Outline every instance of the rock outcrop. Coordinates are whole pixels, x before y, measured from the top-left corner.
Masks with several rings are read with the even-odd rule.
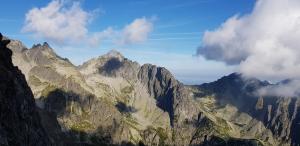
[[[48,146],[52,145],[50,140],[45,130],[42,126],[40,117],[38,113],[32,93],[25,79],[25,77],[19,69],[13,65],[11,57],[13,52],[6,47],[10,41],[8,40],[3,40],[3,37],[0,33],[0,146]]]

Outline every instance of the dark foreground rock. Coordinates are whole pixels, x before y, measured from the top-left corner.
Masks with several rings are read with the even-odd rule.
[[[48,146],[52,145],[47,135],[40,122],[40,118],[38,114],[32,92],[28,86],[24,76],[18,68],[13,66],[11,56],[12,58],[12,52],[5,46],[11,41],[3,40],[3,37],[0,33],[0,146]]]

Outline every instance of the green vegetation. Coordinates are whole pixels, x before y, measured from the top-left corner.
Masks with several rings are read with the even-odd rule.
[[[88,114],[90,113],[82,108],[81,109],[82,113],[81,111],[81,118],[84,119],[88,119],[90,115]]]
[[[173,128],[172,130],[172,136],[171,134],[172,138],[171,136],[172,141],[175,141],[176,139],[176,132]]]
[[[232,129],[231,128],[226,121],[227,120],[225,120],[221,118],[217,117],[217,119],[216,117],[217,123],[219,125],[215,126],[217,131],[220,132],[218,133],[224,137],[228,137],[229,136],[228,132]]]
[[[109,91],[110,89],[109,85],[102,83],[98,82],[97,85],[105,91]]]
[[[167,132],[164,128],[160,127],[154,128],[156,127],[151,126],[147,126],[146,130],[145,130],[147,134],[143,136],[147,136],[143,138],[146,138],[150,136],[150,135],[154,137],[149,138],[153,140],[148,141],[148,143],[150,142],[151,144],[149,145],[155,145],[164,146],[168,145],[166,143],[166,141],[168,138],[169,137]],[[152,141],[157,138],[158,138],[160,138],[157,140],[159,140],[157,144],[156,141]],[[174,133],[175,135],[175,132]]]
[[[177,123],[179,119],[179,116],[178,115],[174,115],[174,120],[173,118],[174,123]]]
[[[32,75],[29,77],[29,81],[31,85],[38,86],[42,84],[42,82],[40,81],[41,80],[36,77],[37,76]]]
[[[258,139],[260,138],[256,139],[257,143],[258,146],[263,146],[268,145],[260,139]],[[270,145],[272,144],[267,144]]]
[[[50,84],[45,88],[44,89],[41,94],[42,97],[47,97],[49,94],[50,93],[56,89],[58,88],[53,85],[50,85]]]
[[[131,142],[135,143],[139,143],[139,139],[136,139],[132,133],[133,132],[129,131],[130,137],[131,138],[129,138]]]
[[[139,129],[137,126],[140,124],[136,121],[137,120],[133,118],[130,114],[126,114],[124,118],[123,119],[124,123],[131,127],[132,128],[136,130],[140,130]]]
[[[71,126],[71,130],[76,131],[85,131],[89,129],[94,129],[94,127],[89,121],[85,120],[81,121],[79,123],[75,123]]]
[[[168,139],[168,135],[166,131],[166,130],[161,127],[159,127],[156,129],[157,135],[158,135],[160,139],[159,140],[159,145],[164,146],[165,145],[165,141]]]
[[[133,86],[127,86],[121,89],[121,93],[128,94],[129,94],[133,92],[134,88]]]

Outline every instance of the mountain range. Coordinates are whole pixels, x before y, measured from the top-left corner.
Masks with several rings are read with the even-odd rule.
[[[68,59],[58,56],[48,43],[38,44],[28,48],[20,41],[1,37],[0,50],[0,120],[0,145],[7,146],[45,146],[49,145],[62,146],[69,146],[133,145],[140,145],[211,146],[238,146],[243,145],[247,146],[266,145],[300,145],[300,98],[291,97],[260,96],[254,91],[272,85],[268,82],[259,80],[255,78],[245,78],[242,74],[234,73],[223,77],[214,82],[197,85],[185,85],[179,81],[165,68],[150,64],[141,65],[124,57],[121,53],[113,50],[104,55],[92,59],[78,66],[73,65]]]

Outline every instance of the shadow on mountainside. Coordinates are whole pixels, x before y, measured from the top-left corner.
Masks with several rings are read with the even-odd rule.
[[[120,68],[123,66],[123,62],[121,62],[118,58],[112,57],[114,58],[111,58],[106,62],[105,63],[103,66],[98,69],[99,73],[104,75],[109,76],[115,75],[115,72]]]
[[[203,144],[198,145],[189,145],[192,146],[262,146],[264,145],[260,142],[254,139],[242,139],[230,138],[226,140],[223,139],[219,137],[213,136],[208,139],[207,136],[205,136]]]
[[[70,129],[62,132],[62,128],[57,119],[61,116],[70,114],[70,109],[67,109],[67,105],[71,103],[72,102],[79,102],[79,95],[72,92],[67,92],[60,89],[53,89],[55,90],[47,91],[46,95],[42,96],[39,100],[37,98],[37,102],[39,102],[43,103],[43,108],[39,110],[39,113],[42,118],[42,124],[45,129],[47,129],[47,132],[52,140],[58,145],[64,146],[67,145],[76,144],[80,144],[80,142],[77,137],[77,135]]]
[[[70,105],[76,105],[83,109],[87,108],[94,102],[95,98],[94,96],[81,97],[81,96],[73,92],[67,92],[63,90],[59,89],[54,89],[48,93],[46,97],[41,97],[42,102],[44,102],[44,109],[39,109],[39,113],[42,118],[42,125],[46,130],[52,141],[57,143],[57,145],[66,146],[116,146],[120,145],[125,146],[130,146],[134,144],[124,141],[119,144],[113,144],[112,136],[116,130],[118,126],[117,122],[114,122],[113,126],[104,127],[100,126],[95,129],[94,132],[87,133],[80,124],[74,127],[74,126],[70,129],[62,130],[62,128],[58,121],[58,117],[67,116],[76,116],[75,111]]]
[[[213,95],[216,97],[217,101],[217,105],[222,106],[226,106],[227,104],[235,106],[240,112],[242,112],[246,113],[260,121],[264,123],[265,119],[265,111],[263,112],[260,110],[264,110],[266,105],[272,104],[272,105],[277,101],[273,99],[275,98],[264,98],[262,102],[264,103],[262,103],[264,107],[262,107],[256,108],[257,103],[259,98],[255,93],[258,89],[267,85],[265,82],[262,82],[258,80],[254,80],[254,79],[248,82],[245,82],[242,78],[240,74],[235,73],[228,76],[226,76],[214,82],[210,83],[206,83],[199,86],[197,87],[204,93],[199,93],[200,96]]]
[[[122,102],[116,102],[118,103],[114,106],[119,110],[120,113],[133,113],[137,112],[137,109],[131,106],[129,106]]]
[[[295,120],[293,122],[291,127],[294,127],[291,129],[292,145],[296,145],[298,144],[299,146],[300,142],[299,136],[300,134],[300,108],[298,108],[297,113],[295,117]]]

